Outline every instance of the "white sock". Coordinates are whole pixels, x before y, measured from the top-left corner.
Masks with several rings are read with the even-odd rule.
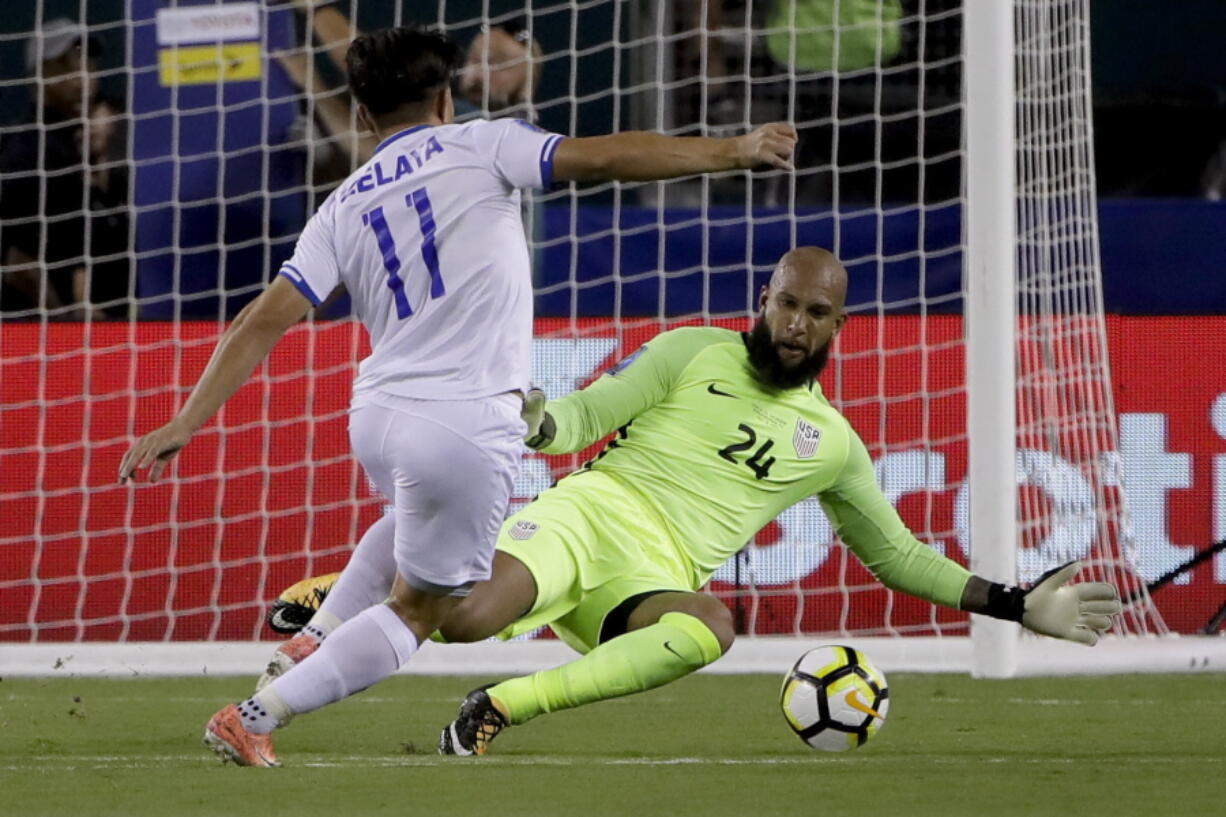
[[[244,728],[251,732],[263,734],[267,734],[279,726],[286,724],[292,716],[285,708],[283,703],[279,698],[266,696],[263,701],[258,701],[254,696],[237,705]]]
[[[418,646],[417,638],[391,608],[383,604],[377,604],[341,625],[315,652],[253,697],[239,705],[245,727],[251,732],[266,733],[287,722],[291,716],[312,711],[361,691],[392,674],[412,656]]]
[[[321,641],[342,623],[374,605],[379,604],[388,598],[397,569],[394,554],[395,517],[391,514],[383,514],[361,537],[342,573],[317,612],[303,632],[312,635]]]
[[[314,614],[308,624],[304,626],[300,634],[312,638],[318,643],[322,643],[330,634],[342,624],[343,620],[329,612],[321,609]]]

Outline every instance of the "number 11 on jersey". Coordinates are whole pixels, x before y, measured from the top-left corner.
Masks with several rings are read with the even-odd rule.
[[[404,290],[404,282],[400,276],[401,262],[396,252],[396,245],[385,217],[383,207],[379,206],[361,215],[363,223],[372,229],[388,275],[387,286],[392,291],[398,318],[403,319],[413,315],[413,309]],[[438,298],[445,294],[445,287],[441,275],[435,241],[436,227],[430,201],[425,188],[419,188],[410,192],[405,198],[405,205],[416,210],[421,234],[421,255],[431,279],[430,298]]]

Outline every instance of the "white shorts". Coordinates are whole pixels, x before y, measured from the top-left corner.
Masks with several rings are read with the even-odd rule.
[[[431,593],[464,595],[473,582],[489,579],[496,537],[504,518],[522,455],[522,437],[527,428],[519,416],[523,400],[515,393],[474,400],[421,400],[367,390],[355,396],[350,410],[349,429],[352,448],[376,489],[390,501],[395,517],[394,556],[399,574],[413,587]]]

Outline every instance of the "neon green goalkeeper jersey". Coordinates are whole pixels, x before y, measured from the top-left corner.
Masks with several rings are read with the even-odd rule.
[[[838,535],[885,586],[955,608],[971,573],[914,538],[880,489],[866,447],[844,417],[825,400],[818,383],[781,391],[767,390],[754,376],[742,334],[720,328],[683,328],[661,333],[590,386],[547,404],[556,424],[556,437],[543,451],[556,454],[578,451],[615,430],[617,434],[586,468],[613,478],[663,525],[696,588],[764,526],[792,504],[816,494]]]

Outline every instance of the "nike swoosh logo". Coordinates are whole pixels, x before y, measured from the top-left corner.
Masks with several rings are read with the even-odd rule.
[[[845,697],[845,702],[852,708],[879,719],[883,719],[885,717],[862,701],[856,690],[851,690]]]
[[[665,641],[663,645],[666,650],[667,650],[676,656],[685,663],[686,659],[672,647],[670,641]]]
[[[707,391],[714,395],[729,397],[737,400],[737,396],[733,394],[718,390],[713,383],[709,385]]]
[[[285,617],[283,609],[277,609],[272,613],[269,624],[274,627],[287,628],[297,626],[296,624],[288,621]]]

